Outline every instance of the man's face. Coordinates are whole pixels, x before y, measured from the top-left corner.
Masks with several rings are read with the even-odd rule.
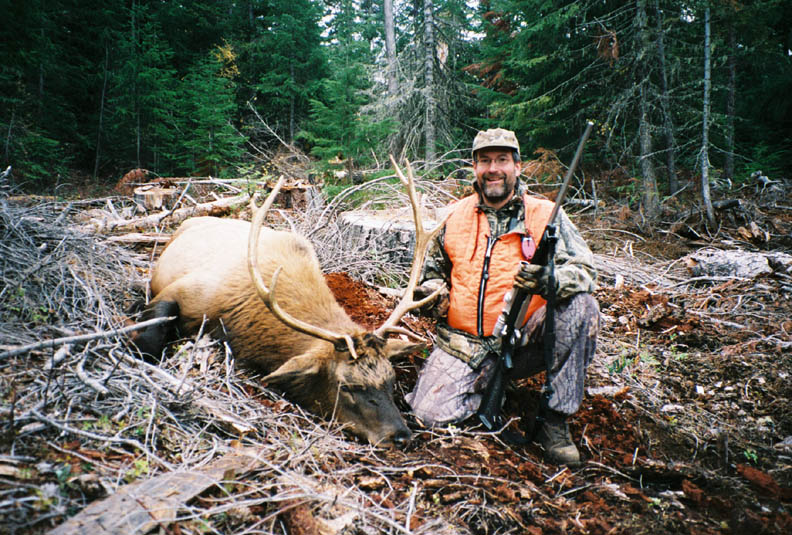
[[[485,205],[498,209],[506,204],[511,198],[514,192],[516,182],[521,170],[521,164],[513,160],[512,151],[505,149],[492,148],[494,149],[482,149],[478,151],[477,158],[474,162],[473,166],[477,182],[483,198]]]

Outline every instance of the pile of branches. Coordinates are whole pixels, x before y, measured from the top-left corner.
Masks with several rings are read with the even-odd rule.
[[[420,431],[421,452],[386,452],[344,439],[341,429],[311,417],[266,389],[251,372],[237,370],[226,345],[200,335],[182,342],[157,366],[141,361],[121,331],[125,306],[143,294],[128,289],[142,284],[150,257],[115,245],[105,235],[76,230],[69,220],[73,206],[51,202],[22,206],[0,201],[0,524],[11,533],[72,532],[144,532],[156,526],[178,526],[177,533],[407,533],[534,532],[524,524],[556,526],[560,509],[570,518],[557,532],[611,532],[605,523],[595,531],[596,522],[615,522],[624,515],[605,503],[627,504],[626,488],[635,511],[653,488],[634,489],[648,472],[679,477],[678,456],[659,467],[643,444],[627,451],[608,434],[620,418],[613,407],[626,408],[664,433],[646,437],[668,436],[689,447],[693,458],[719,446],[727,466],[742,449],[780,461],[783,451],[756,442],[745,420],[703,402],[721,403],[718,392],[685,402],[670,379],[694,372],[711,359],[706,349],[695,346],[697,338],[729,336],[734,351],[750,355],[754,364],[778,360],[790,339],[767,332],[778,319],[749,281],[727,281],[690,275],[682,261],[645,257],[630,245],[641,238],[629,235],[613,254],[597,254],[604,322],[598,358],[590,374],[587,404],[606,407],[608,419],[574,430],[589,461],[580,472],[545,472],[532,449],[522,455],[477,432],[459,428]],[[387,263],[348,239],[333,212],[346,202],[342,199],[301,212],[273,211],[271,226],[292,228],[312,238],[325,269],[380,279]],[[729,471],[692,470],[683,477],[734,489],[747,497],[746,483]],[[384,180],[368,195],[372,205],[398,205],[398,192]],[[650,495],[683,511],[697,510],[682,500],[697,488]],[[778,295],[787,279],[779,276],[763,279],[767,296]],[[753,397],[771,385],[768,367],[766,383],[744,390]],[[449,194],[438,189],[433,202],[444,205]],[[43,345],[39,342],[57,337],[72,340]],[[673,333],[676,345],[662,344]],[[783,482],[786,470],[774,476]]]
[[[128,297],[126,291],[140,278],[139,271],[145,267],[145,259],[139,255],[108,245],[70,227],[69,213],[73,208],[73,204],[52,202],[38,203],[28,206],[9,203],[0,199],[0,340],[2,345],[23,344],[45,337],[66,336],[94,329],[103,330],[117,326],[120,318],[116,307]],[[129,286],[119,285],[120,280],[129,281]]]
[[[144,256],[72,229],[64,202],[21,206],[0,201],[0,278],[3,282],[0,320],[0,523],[8,533],[39,533],[57,526],[56,533],[115,530],[126,533],[144,532],[163,521],[178,521],[180,533],[283,533],[300,526],[304,533],[438,533],[450,528],[442,521],[423,521],[416,530],[414,498],[384,492],[381,502],[373,501],[357,482],[368,478],[372,465],[385,478],[394,471],[374,448],[345,440],[341,429],[318,421],[265,389],[249,372],[237,371],[227,346],[201,335],[181,343],[171,357],[155,366],[142,361],[119,330],[124,314],[120,307],[135,297],[128,292],[148,262]],[[62,339],[59,343],[41,344],[41,339]]]

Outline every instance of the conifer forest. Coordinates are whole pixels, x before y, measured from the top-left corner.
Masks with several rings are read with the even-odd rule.
[[[545,535],[786,535],[792,532],[792,0],[0,0],[0,472],[0,534]],[[579,410],[567,422],[582,462],[556,466],[536,442],[516,443],[508,433],[530,436],[541,402],[544,374],[506,382],[500,429],[490,430],[473,418],[452,425],[426,426],[405,401],[435,344],[443,316],[435,302],[418,306],[411,266],[429,229],[473,189],[472,141],[478,131],[499,127],[515,131],[522,151],[521,183],[530,195],[558,200],[592,252],[599,331]],[[238,230],[257,220],[297,243],[272,276],[261,277],[252,252],[239,253],[250,272],[221,269],[241,231],[185,264],[224,288],[254,288],[221,306],[201,301],[195,331],[173,329],[159,356],[141,350],[139,333],[178,324],[179,303],[151,301],[157,264],[181,223],[199,215]],[[394,448],[362,439],[339,401],[372,390],[383,394],[402,431]],[[234,327],[209,317],[212,306],[248,321],[238,301],[258,307],[273,322],[243,326],[262,366],[249,365],[233,345]],[[365,369],[364,380],[332,383],[332,410],[317,409],[324,388],[339,369]],[[288,282],[312,248],[316,254],[315,285]],[[577,168],[571,162],[588,123],[594,123]],[[367,346],[335,331],[353,323]],[[403,347],[420,340],[421,348],[382,355],[382,347]],[[309,321],[326,313],[333,329]]]

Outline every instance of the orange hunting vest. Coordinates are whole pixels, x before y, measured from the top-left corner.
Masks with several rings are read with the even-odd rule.
[[[497,319],[504,307],[503,297],[512,287],[521,260],[526,260],[523,256],[521,245],[522,233],[510,232],[501,236],[493,243],[489,242],[490,230],[486,215],[478,208],[479,198],[475,193],[458,202],[445,226],[444,248],[452,264],[448,321],[449,326],[469,333],[475,336],[491,336]],[[553,206],[552,202],[524,195],[523,200],[525,208],[525,234],[538,243],[542,236]],[[524,322],[547,301],[537,295],[532,297]],[[479,308],[479,295],[484,284],[483,303]],[[489,265],[485,272],[485,263],[489,244]]]

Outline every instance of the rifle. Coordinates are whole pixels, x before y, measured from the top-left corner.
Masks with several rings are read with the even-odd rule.
[[[506,374],[513,366],[513,357],[517,344],[521,338],[519,323],[524,319],[531,295],[526,289],[515,288],[504,297],[506,304],[496,323],[493,334],[501,336],[501,351],[496,363],[493,375],[485,391],[477,414],[483,425],[491,431],[501,427],[500,412],[503,400]],[[564,178],[544,232],[530,263],[536,265],[546,265],[549,270],[549,294],[546,298],[545,327],[543,346],[546,369],[550,370],[555,344],[555,305],[556,301],[555,252],[558,239],[557,218],[567,193],[570,181],[578,165],[585,143],[589,136],[594,123],[589,121],[578,146],[572,162]],[[534,431],[536,432],[544,418],[552,391],[548,372]],[[504,432],[504,437],[511,442],[519,444],[528,442],[522,436]]]

